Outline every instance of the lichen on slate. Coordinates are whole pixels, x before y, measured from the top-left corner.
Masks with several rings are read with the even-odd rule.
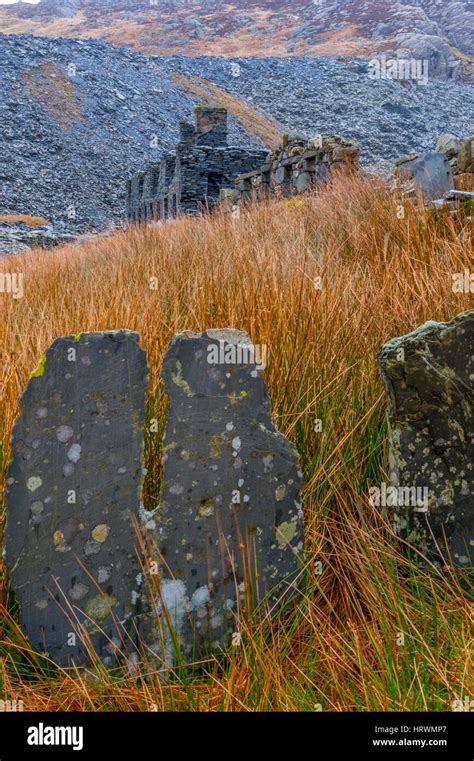
[[[124,654],[135,648],[136,634],[138,560],[135,551],[136,540],[129,515],[139,513],[142,483],[145,400],[148,373],[145,354],[138,344],[138,335],[123,330],[82,334],[58,338],[44,354],[38,370],[34,372],[22,397],[20,414],[15,424],[11,440],[12,456],[7,478],[7,522],[5,536],[5,555],[12,586],[20,605],[20,622],[34,649],[61,665],[80,664],[86,660],[86,651],[80,639],[80,627],[85,627],[100,658],[111,664],[124,638]]]
[[[455,566],[466,571],[473,566],[474,545],[474,310],[467,310],[446,323],[429,322],[409,334],[394,339],[384,345],[378,357],[381,374],[387,392],[391,482],[394,486],[425,488],[427,495],[427,506],[399,505],[394,510],[396,531],[442,569],[452,560]]]
[[[155,533],[161,577],[161,598],[158,602],[158,610],[167,609],[168,615],[149,627],[148,638],[151,649],[170,664],[174,661],[176,642],[182,654],[188,659],[229,643],[231,633],[239,629],[238,614],[246,613],[265,598],[273,606],[296,580],[303,556],[303,516],[300,501],[300,474],[296,449],[275,427],[272,421],[270,403],[261,368],[253,362],[211,363],[209,349],[222,346],[246,349],[252,344],[248,335],[236,330],[209,330],[202,334],[180,333],[172,339],[163,362],[162,374],[169,399],[169,412],[163,443],[164,472],[159,509],[154,513]]]

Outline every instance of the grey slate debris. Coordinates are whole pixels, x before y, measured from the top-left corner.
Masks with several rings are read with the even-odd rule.
[[[230,329],[218,329],[199,334],[185,332],[177,334],[170,343],[163,363],[162,374],[169,399],[169,414],[163,443],[164,471],[160,504],[155,517],[161,568],[161,595],[185,658],[202,655],[228,642],[230,634],[238,631],[237,614],[247,612],[267,594],[272,606],[296,581],[303,553],[303,516],[300,503],[300,473],[296,449],[275,427],[271,419],[271,407],[262,371],[261,359],[246,333]],[[149,632],[148,639],[152,650],[171,664],[174,658],[171,635],[163,615],[161,623]]]
[[[441,568],[449,562],[449,554],[455,566],[466,569],[473,565],[474,533],[474,309],[458,315],[448,323],[428,322],[413,332],[394,339],[383,346],[378,358],[380,370],[387,394],[389,429],[391,484],[398,488],[398,504],[395,508],[395,527],[398,533]],[[413,488],[424,490],[417,494],[421,499],[415,504]]]
[[[150,57],[94,39],[77,40],[19,35],[1,35],[0,40],[0,140],[6,147],[0,155],[0,212],[41,216],[51,224],[54,235],[80,235],[122,224],[126,208],[125,179],[153,164],[157,164],[179,141],[179,120],[192,118],[194,100],[176,84],[172,77],[177,73],[191,79],[199,75],[276,120],[281,131],[302,132],[309,137],[331,133],[355,140],[361,149],[361,166],[391,173],[393,160],[412,151],[430,150],[442,131],[462,135],[471,134],[474,86],[431,80],[425,86],[385,79],[370,80],[366,61],[354,58],[254,57],[232,59],[213,56]],[[246,132],[236,117],[229,117],[229,147],[250,150],[265,148],[260,140]],[[240,76],[233,76],[233,64],[240,64]],[[69,93],[65,108],[64,93]]]
[[[397,163],[395,174],[402,182],[409,182],[410,188],[414,184],[415,192],[420,191],[425,202],[433,201],[442,197],[446,193],[454,188],[454,178],[447,156],[443,153],[432,151],[418,156],[402,158]]]
[[[85,662],[86,654],[79,637],[72,638],[75,628],[68,618],[86,627],[96,651],[105,663],[113,663],[119,647],[127,655],[133,654],[137,638],[133,618],[138,614],[141,580],[140,568],[135,550],[136,538],[132,527],[131,514],[139,515],[143,468],[143,432],[148,371],[145,353],[138,345],[138,334],[123,330],[59,337],[44,354],[21,399],[21,411],[12,433],[12,458],[7,475],[7,521],[5,539],[5,555],[12,586],[19,602],[21,625],[35,650],[45,653],[59,665]],[[113,623],[111,612],[121,626]]]

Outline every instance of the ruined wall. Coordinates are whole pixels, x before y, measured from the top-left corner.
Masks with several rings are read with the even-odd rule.
[[[254,169],[262,164],[267,154],[267,150],[246,150],[227,146],[227,112],[225,108],[200,106],[195,108],[195,127],[184,121],[180,121],[180,138],[175,153],[164,156],[159,164],[151,166],[128,181],[127,194],[127,217],[130,223],[169,218],[184,213],[196,213],[211,206],[218,201],[220,188],[231,185],[237,175]]]
[[[287,197],[310,190],[329,178],[334,171],[352,172],[359,168],[359,149],[355,143],[340,136],[327,136],[319,135],[308,140],[303,135],[283,135],[283,145],[266,156],[265,163],[256,170],[239,175],[234,181],[235,189],[222,191],[221,200],[230,200],[233,204],[254,197],[273,195],[280,195]]]

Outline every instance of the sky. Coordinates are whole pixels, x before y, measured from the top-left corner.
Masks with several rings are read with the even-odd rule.
[[[0,0],[0,4],[12,4],[15,2],[17,2],[17,0]],[[24,2],[28,2],[34,4],[36,4],[40,1],[38,0],[23,0]]]

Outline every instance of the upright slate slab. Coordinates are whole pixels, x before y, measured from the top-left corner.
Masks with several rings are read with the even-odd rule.
[[[454,181],[452,171],[447,157],[443,153],[433,152],[428,152],[399,164],[397,170],[401,178],[414,180],[415,184],[421,191],[425,202],[430,202],[437,199],[443,198],[445,193],[454,188]]]
[[[474,534],[474,309],[460,314],[448,323],[428,322],[410,334],[394,339],[383,346],[378,358],[380,368],[387,395],[389,428],[391,483],[398,488],[401,505],[395,506],[395,525],[398,532],[440,567],[449,562],[449,553],[455,565],[467,569],[473,564]],[[418,495],[423,497],[420,504],[414,503],[414,486],[419,489]]]
[[[248,335],[237,330],[223,329],[197,334],[186,332],[176,335],[170,343],[163,363],[162,374],[169,399],[169,412],[163,444],[164,468],[160,506],[155,516],[161,556],[161,606],[166,608],[182,652],[188,658],[229,642],[230,632],[238,634],[236,614],[247,611],[266,595],[272,606],[294,581],[300,568],[303,548],[303,519],[300,501],[300,474],[296,449],[273,425],[267,389]],[[163,616],[161,633],[158,626],[150,635],[152,649],[172,662],[173,650],[169,629]]]
[[[5,553],[12,586],[20,605],[21,625],[35,650],[46,653],[58,664],[79,663],[85,660],[85,650],[68,617],[87,628],[96,650],[106,663],[111,663],[124,637],[125,651],[133,650],[134,632],[133,620],[137,605],[141,577],[134,547],[136,542],[130,516],[139,512],[143,465],[143,433],[147,379],[146,355],[139,346],[137,334],[119,330],[58,338],[44,354],[21,399],[21,411],[12,433],[12,460],[8,469]],[[116,627],[112,615],[123,625]]]

